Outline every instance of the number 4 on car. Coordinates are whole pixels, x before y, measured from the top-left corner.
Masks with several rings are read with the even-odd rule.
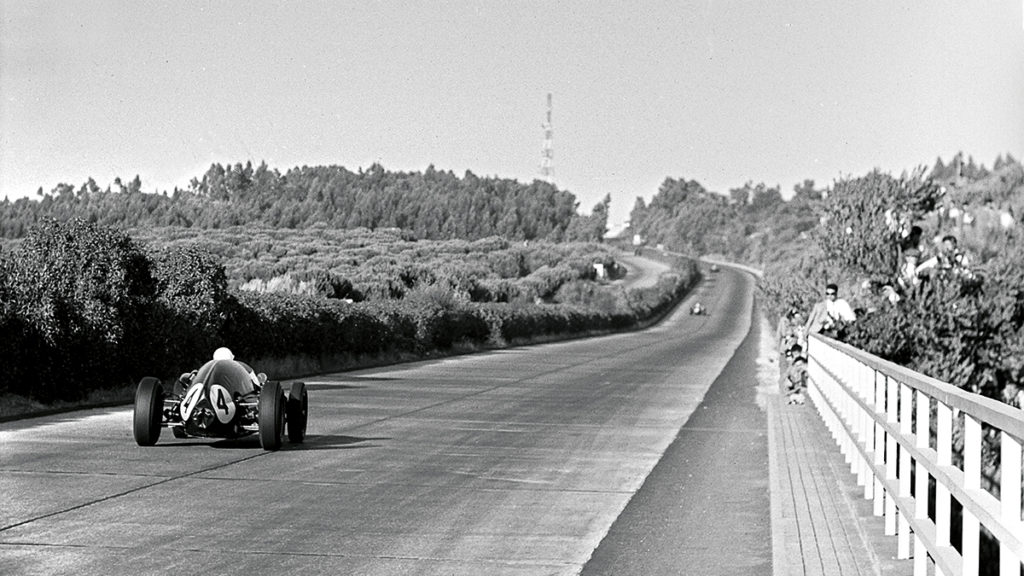
[[[282,446],[285,430],[291,444],[304,442],[308,417],[308,396],[303,382],[293,382],[286,396],[279,381],[267,381],[265,374],[257,374],[246,364],[235,360],[229,349],[221,348],[214,353],[214,358],[195,371],[184,374],[175,382],[170,394],[166,393],[160,380],[153,377],[143,378],[136,391],[133,422],[133,436],[139,446],[153,446],[159,438],[162,428],[170,428],[175,438],[236,438],[258,433],[261,446],[266,450],[277,450]]]

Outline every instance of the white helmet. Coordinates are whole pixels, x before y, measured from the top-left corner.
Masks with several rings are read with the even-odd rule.
[[[234,356],[232,352],[227,347],[221,347],[214,351],[213,360],[233,360]]]

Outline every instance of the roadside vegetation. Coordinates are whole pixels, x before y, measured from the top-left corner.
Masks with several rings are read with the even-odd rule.
[[[490,346],[637,326],[665,309],[698,278],[696,266],[683,260],[652,289],[624,291],[608,283],[623,271],[602,241],[607,224],[608,196],[583,215],[573,194],[540,181],[530,183],[444,171],[390,172],[378,165],[354,172],[338,166],[296,167],[285,172],[250,163],[212,166],[185,189],[144,194],[139,177],[100,188],[92,178],[79,186],[63,183],[32,198],[0,201],[0,360],[9,371],[0,391],[12,404],[73,402],[131,385],[144,375],[169,376],[201,362],[215,346],[227,344],[241,357],[260,364],[276,377]]]
[[[552,186],[428,169],[421,173],[388,172],[376,165],[356,173],[337,166],[293,168],[285,172],[249,163],[212,167],[183,190],[143,194],[138,178],[102,190],[91,179],[77,188],[64,183],[34,199],[0,202],[2,321],[8,365],[33,367],[16,379],[25,395],[53,400],[139,374],[131,359],[141,354],[150,371],[168,372],[161,362],[194,362],[213,341],[240,341],[240,356],[270,357],[299,342],[313,358],[337,349],[353,355],[379,353],[384,348],[423,350],[452,341],[501,343],[525,336],[524,309],[545,318],[536,333],[578,330],[582,311],[599,327],[631,325],[659,306],[660,297],[611,291],[597,275],[596,263],[613,279],[617,269],[612,251],[601,243],[607,222],[608,197],[582,216],[573,195]],[[860,314],[860,320],[834,334],[864,349],[972,391],[1008,401],[1024,375],[1023,247],[1019,225],[1006,226],[1024,212],[1024,169],[1016,158],[999,157],[991,169],[961,155],[900,177],[876,171],[823,186],[805,180],[784,198],[779,187],[750,182],[721,195],[683,178],[667,178],[649,203],[638,197],[627,234],[683,254],[718,256],[763,268],[760,292],[772,321],[790,308],[809,309],[827,282],[836,282]],[[908,227],[920,226],[926,246],[937,236],[954,233],[971,259],[972,278],[939,279],[908,290],[898,283]],[[878,289],[889,284],[900,289],[899,303],[884,305]],[[381,336],[345,341],[354,329],[380,330]],[[311,334],[295,334],[290,322],[319,327]],[[693,267],[678,270],[681,286],[693,281]],[[104,367],[101,376],[85,376],[90,361]],[[54,371],[88,384],[59,384]],[[123,344],[158,346],[155,350],[121,350]],[[429,324],[442,317],[453,326],[439,329]],[[82,367],[63,357],[69,354],[87,359]],[[334,334],[327,326],[348,326]]]
[[[442,285],[458,297],[475,302],[505,302],[551,300],[562,285],[573,280],[597,280],[596,264],[600,264],[606,275],[614,279],[620,272],[611,247],[595,242],[512,241],[496,236],[474,240],[418,241],[410,232],[392,228],[338,230],[319,225],[297,230],[249,227],[209,230],[190,228],[134,228],[127,232],[152,250],[160,251],[191,246],[200,247],[224,264],[229,288],[247,291],[302,294],[354,300],[401,300],[417,287]]]
[[[807,313],[831,281],[857,311],[857,320],[826,333],[858,348],[969,391],[1024,409],[1024,236],[1019,219],[1024,212],[1024,166],[1011,157],[997,159],[991,170],[959,155],[946,165],[940,158],[932,168],[894,176],[877,170],[859,177],[846,177],[820,189],[809,181],[795,188],[790,200],[783,200],[779,190],[759,183],[731,191],[730,198],[709,194],[694,182],[668,179],[649,206],[639,200],[632,216],[633,232],[670,248],[716,255],[763,269],[759,290],[769,319],[775,321],[792,308]],[[922,260],[941,251],[939,239],[947,235],[955,236],[969,263],[950,272],[906,273],[910,255]],[[983,454],[982,487],[999,496],[999,436],[986,432]],[[962,460],[963,424],[959,419],[954,424],[953,462]],[[983,557],[995,557],[997,543],[987,535],[982,538]]]
[[[860,317],[855,323],[841,327],[832,335],[879,356],[976,393],[1011,403],[1024,378],[1024,234],[1018,220],[1024,212],[1024,166],[1011,156],[997,158],[991,170],[960,154],[946,164],[940,157],[932,168],[894,176],[877,170],[861,176],[844,177],[825,187],[805,180],[786,201],[777,187],[749,183],[724,195],[711,193],[692,180],[667,178],[649,204],[639,198],[631,215],[632,229],[627,232],[674,250],[697,255],[714,255],[761,268],[765,274],[759,286],[769,318],[774,321],[792,307],[808,313],[828,282],[837,283]],[[938,252],[940,237],[953,234],[970,260],[970,274],[902,279],[901,270],[913,226],[920,226],[922,258]],[[891,285],[901,299],[893,305],[884,297],[883,288]]]
[[[5,335],[0,360],[7,372],[0,389],[11,409],[29,409],[96,398],[110,390],[128,390],[145,375],[174,376],[205,361],[213,348],[225,345],[275,378],[517,343],[634,328],[666,311],[699,278],[695,264],[682,258],[652,288],[623,290],[610,282],[620,270],[609,247],[596,243],[510,242],[501,238],[445,241],[415,240],[402,231],[334,231],[318,227],[300,234],[266,229],[233,229],[201,234],[179,229],[162,229],[137,238],[125,231],[81,220],[43,219],[23,238],[0,252],[0,333]]]

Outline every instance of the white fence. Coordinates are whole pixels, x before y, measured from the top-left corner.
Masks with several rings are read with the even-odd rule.
[[[1024,551],[1024,523],[1022,519],[1022,440],[1024,436],[1024,410],[968,392],[878,358],[840,342],[814,335],[809,341],[809,394],[864,490],[864,498],[873,500],[875,516],[884,516],[885,534],[896,536],[899,558],[914,558],[914,576],[925,576],[932,565],[936,574],[948,576],[975,576],[981,568],[994,568],[998,558],[999,576],[1020,576]],[[959,551],[950,543],[954,500],[961,508],[962,533]],[[997,463],[998,477],[982,483],[983,452]],[[983,529],[998,542],[998,551],[982,551],[980,534]],[[929,512],[929,496],[934,503],[934,512]]]

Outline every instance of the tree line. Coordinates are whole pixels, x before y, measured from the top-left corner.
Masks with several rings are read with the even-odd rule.
[[[498,177],[478,177],[468,170],[462,177],[430,166],[424,172],[392,172],[377,164],[354,172],[340,166],[300,166],[282,173],[263,162],[254,167],[251,161],[232,165],[212,164],[203,176],[193,178],[187,188],[160,193],[144,193],[138,175],[126,183],[118,179],[104,190],[91,177],[79,187],[62,183],[46,193],[40,187],[35,198],[0,201],[0,238],[23,238],[31,226],[46,217],[68,220],[76,217],[97,224],[122,228],[171,226],[210,229],[256,225],[275,228],[302,229],[319,224],[334,228],[399,228],[421,239],[475,239],[498,235],[513,240],[601,240],[607,225],[609,196],[595,206],[590,215],[577,214],[578,202],[573,194],[537,179],[529,184]]]
[[[896,176],[876,170],[862,176],[843,178],[824,188],[809,180],[796,186],[787,201],[778,187],[749,183],[729,191],[729,196],[707,192],[698,182],[668,177],[648,204],[639,198],[631,215],[631,232],[668,248],[694,254],[716,254],[764,269],[760,290],[773,320],[793,308],[808,312],[828,282],[834,282],[861,313],[859,321],[833,334],[867,351],[968,390],[1005,401],[1007,389],[1024,384],[1024,266],[1024,235],[1017,220],[1024,211],[1024,166],[1010,155],[998,157],[991,170],[960,153],[947,163],[939,158],[934,165]],[[920,283],[900,283],[902,259],[912,227],[920,228],[925,251],[938,251],[932,240],[954,234],[972,262],[970,276],[936,276]],[[883,301],[880,288],[893,287],[901,298],[895,305]]]

